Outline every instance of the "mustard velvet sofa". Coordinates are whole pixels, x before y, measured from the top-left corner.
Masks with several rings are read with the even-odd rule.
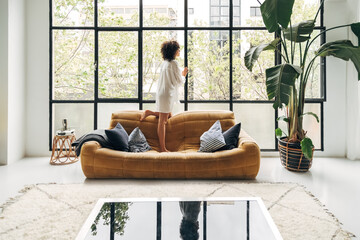
[[[87,178],[122,178],[161,179],[255,179],[258,173],[260,165],[260,151],[258,145],[242,128],[239,136],[238,148],[230,150],[219,151],[211,153],[197,152],[200,145],[200,136],[206,131],[218,120],[220,120],[223,132],[235,124],[234,113],[230,111],[187,111],[176,115],[170,118],[166,126],[166,148],[172,152],[164,153],[158,152],[159,148],[157,133],[157,129],[158,119],[154,116],[147,117],[144,121],[140,122],[140,118],[143,111],[120,111],[112,114],[110,128],[114,128],[119,121],[129,135],[134,128],[139,127],[144,134],[152,150],[140,153],[124,152],[101,147],[99,143],[95,141],[86,142],[82,147],[80,156],[82,169]]]

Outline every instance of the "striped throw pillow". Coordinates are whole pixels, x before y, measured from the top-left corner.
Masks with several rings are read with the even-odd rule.
[[[200,147],[199,151],[202,152],[213,152],[217,150],[226,145],[224,137],[222,133],[221,125],[219,120],[212,125],[210,129],[202,134],[200,138]]]

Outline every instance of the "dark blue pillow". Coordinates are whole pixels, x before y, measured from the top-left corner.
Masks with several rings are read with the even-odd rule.
[[[223,133],[226,145],[223,147],[217,150],[217,151],[224,150],[230,150],[237,147],[238,143],[238,139],[241,128],[241,123],[238,123]]]
[[[116,127],[112,129],[107,129],[106,128],[105,133],[114,149],[122,151],[129,151],[128,144],[128,135],[124,128],[122,127],[120,123],[117,123]]]

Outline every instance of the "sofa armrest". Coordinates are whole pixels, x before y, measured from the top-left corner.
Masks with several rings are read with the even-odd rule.
[[[89,142],[85,142],[82,146],[80,156],[81,162],[81,166],[84,173],[86,177],[90,178],[94,178],[94,158],[97,150],[103,147],[97,142],[95,141],[87,141]]]
[[[258,145],[254,139],[243,130],[242,129],[239,135],[239,139],[237,151],[239,155],[245,156],[247,168],[248,170],[252,169],[250,176],[246,174],[246,178],[249,179],[255,179],[258,173],[260,166],[261,153]]]

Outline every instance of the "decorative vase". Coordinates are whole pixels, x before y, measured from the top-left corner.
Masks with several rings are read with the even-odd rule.
[[[286,141],[286,137],[283,137],[279,139],[278,144],[281,162],[282,165],[287,169],[291,171],[301,172],[305,172],[309,170],[311,168],[312,162],[312,157],[309,159],[305,157],[301,149],[301,146],[299,142],[297,143],[290,143]],[[313,157],[314,148],[312,150],[312,155]]]

